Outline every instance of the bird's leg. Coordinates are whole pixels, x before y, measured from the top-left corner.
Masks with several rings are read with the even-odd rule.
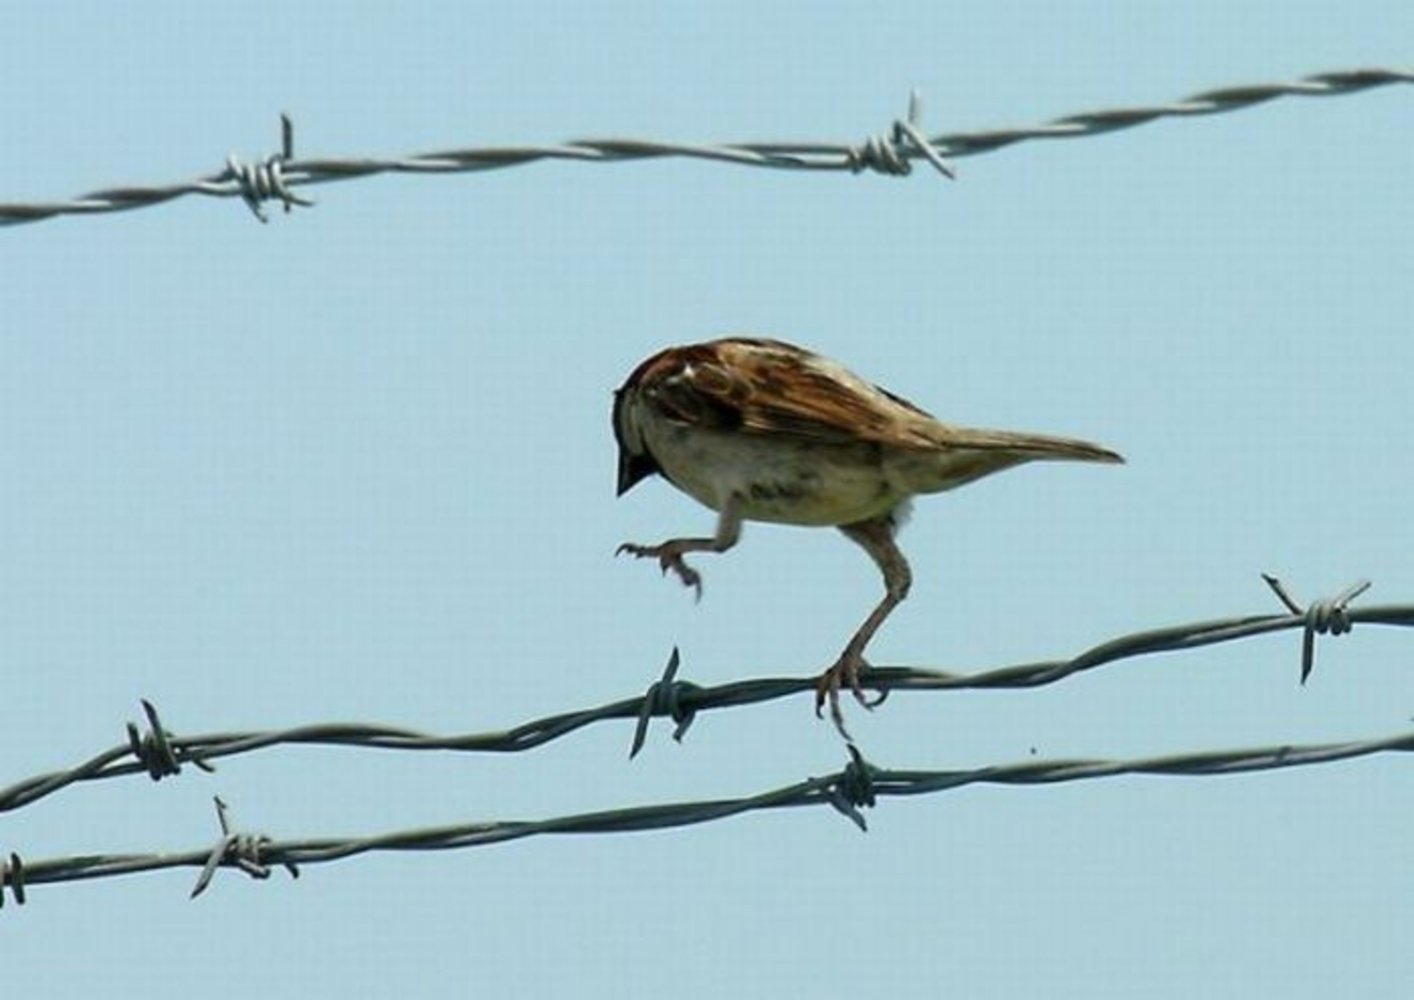
[[[869,700],[865,694],[860,679],[861,668],[868,666],[863,657],[864,650],[877,630],[897,605],[905,599],[911,587],[912,575],[908,562],[894,542],[896,523],[891,513],[881,517],[839,527],[842,532],[865,549],[881,570],[885,585],[885,595],[857,630],[834,665],[822,674],[816,685],[816,712],[818,717],[825,703],[829,702],[831,719],[842,735],[849,740],[839,703],[840,687],[847,685],[859,702],[869,709],[879,702]]]
[[[697,600],[701,595],[701,579],[699,573],[684,562],[683,554],[689,552],[726,552],[738,542],[741,532],[740,497],[733,493],[720,510],[715,536],[708,538],[687,538],[673,539],[651,546],[624,542],[616,551],[616,555],[628,553],[640,558],[650,557],[658,560],[663,574],[671,569],[686,586],[695,588]]]

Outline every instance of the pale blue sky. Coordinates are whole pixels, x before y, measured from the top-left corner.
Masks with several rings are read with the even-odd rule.
[[[492,729],[641,692],[675,643],[697,683],[823,669],[879,593],[877,571],[837,533],[752,524],[730,555],[702,558],[704,601],[613,552],[618,543],[709,530],[714,516],[658,481],[615,500],[609,393],[650,350],[725,332],[764,333],[814,346],[951,421],[1091,437],[1125,453],[1125,468],[1033,466],[918,504],[902,539],[918,582],[872,647],[876,662],[968,670],[1069,654],[1125,631],[1278,607],[1258,577],[1271,570],[1306,600],[1371,577],[1371,603],[1414,602],[1409,543],[1414,88],[1394,87],[960,159],[960,179],[797,174],[710,163],[543,164],[475,175],[379,178],[306,190],[319,205],[259,226],[237,200],[190,199],[120,215],[63,219],[0,231],[0,660],[5,666],[3,785],[111,746],[148,696],[179,734],[357,719],[450,733]],[[1393,757],[1235,778],[1131,778],[884,800],[864,836],[830,810],[789,810],[654,834],[545,838],[461,852],[363,857],[257,883],[227,871],[194,903],[189,870],[33,888],[29,905],[0,914],[0,958],[15,996],[632,995],[717,996],[1397,996],[1414,974],[1405,926],[1413,885],[1410,761]],[[918,87],[929,132],[1024,124],[1095,108],[1169,101],[1211,87],[1410,62],[1414,6],[1390,3],[1035,3],[7,4],[0,8],[0,201],[52,200],[115,184],[182,180],[273,151],[287,110],[301,155],[355,156],[615,135],[660,139],[857,141],[884,130]],[[629,764],[630,724],[601,725],[531,753],[504,757],[286,748],[225,760],[216,773],[82,785],[0,818],[0,850],[25,856],[193,850],[216,839],[210,796],[223,795],[239,824],[285,840],[753,793],[840,768],[843,746],[802,697],[702,716],[680,747],[663,721]],[[1383,736],[1412,726],[1411,635],[1370,627],[1323,643],[1312,683],[1297,688],[1297,634],[1148,659],[1030,692],[896,696],[874,716],[850,715],[864,752],[882,767],[944,769],[1049,757],[1108,757]]]

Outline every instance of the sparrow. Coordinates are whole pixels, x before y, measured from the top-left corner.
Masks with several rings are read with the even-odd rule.
[[[617,495],[656,473],[719,515],[713,536],[674,538],[655,545],[624,543],[617,552],[655,560],[701,596],[701,576],[683,560],[688,552],[726,552],[738,542],[744,520],[837,528],[867,552],[882,573],[885,593],[816,684],[816,715],[828,701],[834,726],[848,739],[838,696],[845,685],[862,705],[873,708],[861,685],[865,649],[886,618],[910,592],[912,569],[894,540],[913,496],[949,490],[1002,470],[1040,459],[1122,463],[1119,453],[1082,440],[945,424],[905,399],[868,382],[829,358],[775,339],[730,337],[665,349],[640,362],[613,396],[612,423],[618,449]]]

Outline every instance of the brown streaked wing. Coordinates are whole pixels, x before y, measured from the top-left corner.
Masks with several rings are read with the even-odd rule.
[[[695,425],[742,429],[764,434],[785,435],[825,443],[869,442],[898,447],[936,448],[938,438],[926,431],[937,424],[931,416],[905,400],[876,387],[826,359],[784,342],[758,339],[724,339],[677,350],[682,364],[656,387],[659,400],[670,415]]]
[[[630,378],[629,385],[637,383],[644,395],[668,418],[697,427],[720,429],[734,429],[742,426],[742,406],[750,388],[722,364],[712,344],[694,344],[665,350],[644,362]]]

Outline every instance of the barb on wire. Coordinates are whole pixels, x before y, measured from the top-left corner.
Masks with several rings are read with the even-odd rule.
[[[839,776],[826,790],[829,804],[853,823],[863,832],[867,832],[867,823],[859,807],[874,807],[877,800],[873,779],[874,770],[853,743],[847,743],[847,750],[851,759]]]
[[[889,134],[872,138],[863,145],[846,150],[846,161],[851,172],[870,170],[894,176],[906,176],[912,172],[911,155],[923,156],[940,174],[950,179],[956,179],[955,169],[947,162],[921,130],[921,97],[915,89],[911,94],[906,118],[896,120]]]
[[[237,867],[253,878],[262,880],[270,877],[271,868],[262,861],[262,855],[274,841],[264,834],[244,834],[233,831],[226,803],[217,795],[214,800],[222,836],[208,855],[189,897],[193,899],[205,891],[218,867],[225,866]],[[300,872],[294,861],[286,860],[282,862],[292,878],[298,879]]]
[[[263,209],[263,202],[277,198],[281,200],[287,215],[294,205],[313,206],[315,202],[294,193],[289,187],[284,175],[284,165],[294,158],[292,121],[289,115],[281,113],[282,150],[259,163],[249,164],[240,161],[234,153],[227,156],[227,177],[235,183],[237,191],[255,217],[263,224],[269,221]]]
[[[615,138],[585,139],[554,145],[455,149],[395,158],[348,158],[294,159],[287,118],[285,151],[251,167],[229,157],[224,171],[190,181],[164,185],[109,188],[66,201],[0,204],[0,226],[34,222],[63,215],[121,211],[154,205],[191,194],[242,198],[263,222],[262,201],[279,197],[288,211],[292,204],[310,204],[293,193],[295,187],[390,173],[434,174],[500,169],[547,159],[605,163],[668,157],[683,157],[777,169],[859,171],[866,168],[902,175],[911,159],[923,158],[951,177],[945,155],[955,158],[989,152],[1024,141],[1081,137],[1116,131],[1171,117],[1188,117],[1240,110],[1281,97],[1347,95],[1382,86],[1414,83],[1414,71],[1385,68],[1364,68],[1316,74],[1289,82],[1212,89],[1169,104],[1108,109],[1074,114],[1035,126],[924,136],[917,124],[919,102],[913,101],[908,117],[896,122],[891,136],[859,147],[836,143],[764,142],[694,144]]]
[[[1371,582],[1367,580],[1358,581],[1333,598],[1319,600],[1304,609],[1292,598],[1279,580],[1270,574],[1262,573],[1263,579],[1292,614],[1302,616],[1305,624],[1303,638],[1300,684],[1305,684],[1313,668],[1314,662],[1314,641],[1317,634],[1341,635],[1350,631],[1352,624],[1347,607],[1350,601],[1370,588]]]
[[[149,722],[149,730],[145,735],[140,733],[136,725],[131,722],[127,723],[128,745],[133,756],[146,771],[155,783],[164,777],[178,775],[181,770],[181,762],[171,743],[171,735],[162,725],[155,706],[148,699],[141,699],[141,704]],[[189,757],[190,761],[198,767],[208,772],[214,772],[214,767],[196,757]]]
[[[0,909],[4,904],[4,890],[8,886],[11,890],[17,905],[23,905],[26,901],[25,886],[26,882],[24,865],[18,853],[12,851],[8,857],[0,860]]]
[[[490,820],[396,831],[364,837],[278,841],[263,837],[255,838],[253,854],[227,854],[232,835],[223,815],[223,839],[214,853],[209,847],[175,854],[99,854],[41,860],[24,865],[26,884],[64,882],[181,867],[199,867],[198,892],[209,884],[211,872],[224,863],[238,866],[260,878],[268,877],[270,864],[282,864],[297,876],[297,866],[343,859],[370,852],[445,850],[481,847],[550,834],[607,834],[689,826],[768,809],[826,805],[838,810],[863,830],[859,806],[874,806],[879,798],[947,792],[977,784],[1032,786],[1129,775],[1211,776],[1296,767],[1347,760],[1380,753],[1414,751],[1414,731],[1382,739],[1315,745],[1282,745],[1124,760],[1063,759],[959,770],[899,770],[874,767],[851,746],[851,762],[840,772],[801,781],[747,797],[626,807],[533,821]]]
[[[675,677],[680,664],[680,653],[678,647],[674,646],[661,678],[650,686],[642,699],[634,735],[629,754],[630,759],[636,757],[646,740],[650,720],[655,715],[666,715],[672,718],[677,725],[672,735],[673,741],[680,742],[695,719],[695,711],[683,707],[683,694],[701,690],[698,686],[687,682],[676,682]]]
[[[778,699],[815,690],[817,676],[756,678],[707,687],[675,679],[681,661],[675,652],[663,674],[645,694],[586,709],[547,716],[510,729],[443,736],[387,725],[354,723],[319,724],[274,731],[246,731],[182,736],[164,733],[174,763],[191,762],[210,770],[214,759],[284,744],[315,744],[398,750],[521,753],[599,722],[620,719],[636,721],[630,756],[642,749],[651,717],[666,714],[678,724],[673,736],[680,740],[697,713]],[[1070,658],[1018,664],[967,674],[910,667],[872,667],[862,676],[863,685],[883,694],[893,690],[924,691],[1032,688],[1055,683],[1082,672],[1135,657],[1194,648],[1295,628],[1314,633],[1313,620],[1328,620],[1333,633],[1337,618],[1344,632],[1356,623],[1414,627],[1414,604],[1350,608],[1345,605],[1364,587],[1347,588],[1331,605],[1339,604],[1340,614],[1307,611],[1290,601],[1289,613],[1245,616],[1197,622],[1134,633],[1107,641]],[[152,772],[145,758],[126,743],[108,750],[68,770],[42,774],[0,789],[0,813],[26,806],[76,782]],[[148,715],[158,731],[155,708]]]

